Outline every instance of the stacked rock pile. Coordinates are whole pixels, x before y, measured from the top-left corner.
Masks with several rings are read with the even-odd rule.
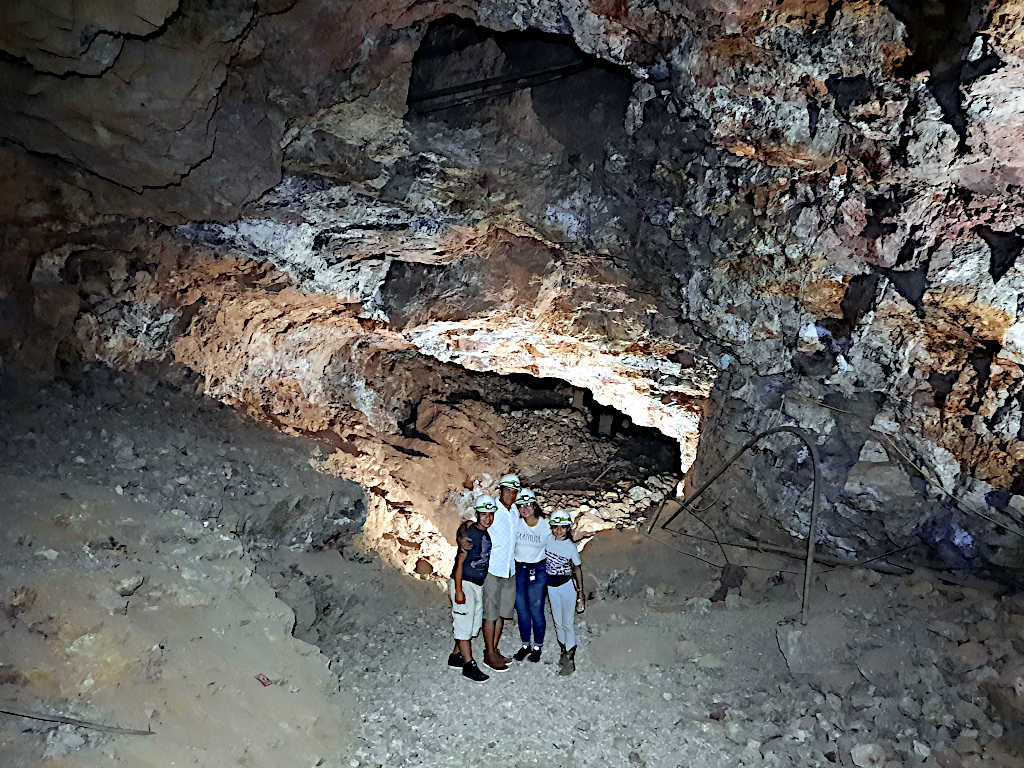
[[[506,417],[507,427],[513,435],[517,436],[524,451],[529,457],[530,462],[547,467],[567,466],[583,460],[599,462],[608,460],[615,451],[615,445],[609,440],[592,436],[587,427],[587,418],[585,414],[572,408],[542,408],[525,410],[511,410]]]
[[[539,502],[543,510],[564,509],[573,517],[575,534],[579,537],[584,537],[605,529],[626,527],[647,516],[655,506],[668,496],[673,496],[680,477],[666,474],[651,476],[641,482],[621,481],[611,490],[537,490]]]
[[[806,730],[804,749],[815,740],[831,742],[857,766],[910,765],[945,766],[1020,765],[1021,754],[1012,754],[1024,744],[1024,602],[1020,596],[993,597],[988,591],[952,584],[927,574],[900,583],[874,573],[854,572],[825,578],[828,591],[844,598],[859,588],[849,580],[859,577],[885,600],[866,615],[839,614],[817,620],[805,628],[783,627],[778,630],[779,647],[796,682],[808,685],[823,697],[821,709],[812,718],[806,718],[762,749],[802,760],[796,726]],[[864,641],[849,634],[856,621],[872,626]]]

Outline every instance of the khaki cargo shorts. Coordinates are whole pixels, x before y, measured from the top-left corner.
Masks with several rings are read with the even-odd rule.
[[[455,580],[450,577],[448,586],[452,609],[453,632],[455,640],[471,640],[478,632],[481,626],[483,601],[482,587],[474,583],[464,580],[462,585],[466,603],[460,604],[455,602]]]
[[[501,578],[488,573],[485,579],[483,587],[483,619],[487,621],[494,621],[500,618],[509,619],[513,617],[515,598],[515,577]]]

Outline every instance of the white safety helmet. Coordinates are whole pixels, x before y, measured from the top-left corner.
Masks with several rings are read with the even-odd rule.
[[[497,503],[491,496],[485,495],[481,495],[476,497],[474,504],[474,510],[478,513],[482,512],[494,514],[497,510]]]
[[[571,518],[568,512],[562,509],[559,509],[554,511],[551,515],[549,522],[550,526],[571,526]]]
[[[521,487],[521,482],[517,475],[513,474],[506,474],[499,480],[499,487],[507,487],[512,488],[518,491]]]
[[[526,488],[522,488],[519,493],[516,500],[516,504],[536,503],[537,499],[533,490]]]

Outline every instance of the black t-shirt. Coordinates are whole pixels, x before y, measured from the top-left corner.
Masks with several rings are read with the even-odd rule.
[[[490,538],[486,530],[482,529],[475,524],[471,524],[460,530],[459,537],[468,537],[472,543],[463,564],[462,579],[482,586],[487,574],[491,547]],[[455,578],[455,572],[458,566],[458,558],[451,574]]]

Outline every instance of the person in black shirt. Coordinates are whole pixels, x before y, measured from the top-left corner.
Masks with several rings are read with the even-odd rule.
[[[460,544],[449,583],[449,593],[452,605],[453,631],[457,648],[449,657],[448,666],[461,666],[463,675],[473,681],[485,681],[489,677],[481,671],[473,658],[471,641],[481,628],[483,603],[482,586],[487,575],[491,545],[487,530],[493,522],[497,505],[490,496],[478,496],[475,503],[476,522],[459,530],[458,535]]]

